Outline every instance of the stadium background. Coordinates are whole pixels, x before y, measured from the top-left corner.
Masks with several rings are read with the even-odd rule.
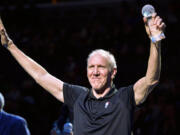
[[[10,0],[0,0],[0,14],[7,30],[10,36],[18,47],[24,51],[28,55],[43,66],[52,74],[64,81],[89,87],[88,81],[86,78],[86,59],[89,52],[94,49],[101,48],[111,51],[116,57],[118,68],[118,73],[115,80],[116,87],[132,84],[145,74],[149,50],[149,40],[145,32],[142,19],[141,10],[142,6],[148,3],[153,4],[159,15],[163,18],[167,25],[165,34],[167,38],[162,43],[162,69],[160,83],[151,94],[140,110],[135,113],[134,130],[134,135],[178,135],[179,116],[180,100],[179,101],[180,89],[180,66],[179,62],[180,56],[180,37],[179,35],[180,27],[179,23],[180,15],[179,11],[180,7],[180,0],[86,0]],[[49,135],[53,122],[58,118],[62,104],[39,86],[35,82],[17,63],[7,50],[0,46],[0,91],[5,95],[6,103],[5,110],[25,117],[28,123],[32,135]]]

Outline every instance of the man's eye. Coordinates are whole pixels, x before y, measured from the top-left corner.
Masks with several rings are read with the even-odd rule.
[[[99,66],[99,68],[105,68],[105,66]]]
[[[87,68],[93,68],[95,66],[90,66]]]

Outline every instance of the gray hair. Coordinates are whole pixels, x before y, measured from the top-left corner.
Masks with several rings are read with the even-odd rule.
[[[93,51],[88,55],[87,61],[87,65],[89,60],[93,55],[98,54],[99,54],[107,59],[110,65],[110,69],[113,70],[111,69],[117,68],[117,66],[115,58],[113,54],[108,51],[101,49],[97,49]]]
[[[0,112],[3,108],[5,103],[4,98],[4,97],[0,91]]]

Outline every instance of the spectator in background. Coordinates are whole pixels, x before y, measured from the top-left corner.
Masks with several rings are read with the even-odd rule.
[[[68,122],[66,122],[63,127],[63,130],[62,135],[73,135],[73,127],[72,123]]]
[[[73,123],[72,117],[72,113],[71,112],[65,104],[63,104],[61,108],[61,110],[60,114],[58,118],[53,124],[53,128],[52,128],[50,133],[52,134],[50,135],[60,135],[64,133],[65,132],[71,131],[70,134],[72,131],[71,132],[72,128],[72,124],[70,123]],[[68,124],[69,122],[69,126]]]
[[[71,122],[66,122],[63,126],[63,130],[61,131],[57,126],[57,125],[51,130],[50,135],[73,135],[73,126]]]
[[[30,132],[27,126],[27,123],[25,119],[17,115],[11,114],[4,111],[3,109],[5,102],[4,98],[1,92],[0,95],[0,135],[30,135]]]

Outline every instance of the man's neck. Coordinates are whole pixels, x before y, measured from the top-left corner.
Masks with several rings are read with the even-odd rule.
[[[106,88],[104,91],[99,92],[93,89],[92,90],[93,94],[97,99],[105,96],[111,89],[111,87]]]

